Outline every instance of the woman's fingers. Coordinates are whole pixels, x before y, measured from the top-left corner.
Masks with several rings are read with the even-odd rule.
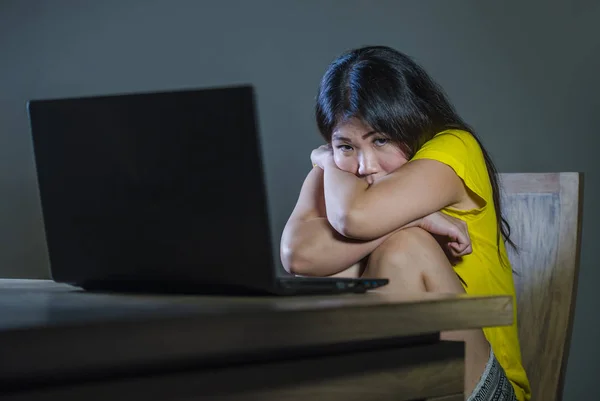
[[[447,244],[449,252],[450,252],[452,256],[457,257],[459,257],[462,251],[460,248],[459,244],[458,244],[454,242],[451,242]]]
[[[459,225],[456,226],[454,231],[452,240],[454,240],[449,244],[452,244],[453,248],[462,253],[469,250],[471,246],[471,242],[466,223],[460,221]]]
[[[472,253],[472,247],[470,243],[449,242],[448,245],[450,252],[455,256],[459,257],[467,255],[471,253]]]
[[[457,256],[461,256],[460,257],[468,255],[472,253],[472,248],[470,245],[460,250],[457,250]]]

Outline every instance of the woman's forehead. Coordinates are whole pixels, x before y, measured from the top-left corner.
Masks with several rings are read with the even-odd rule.
[[[334,128],[332,136],[334,139],[338,136],[347,137],[349,136],[354,137],[360,137],[377,132],[371,127],[359,119],[355,118],[351,118],[351,119],[344,121],[339,124]]]

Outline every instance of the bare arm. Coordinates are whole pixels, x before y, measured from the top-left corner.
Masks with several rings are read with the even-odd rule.
[[[418,160],[410,162],[370,186],[363,180],[350,173],[339,170],[330,156],[324,164],[324,181],[327,216],[334,229],[347,237],[368,241],[388,234],[416,220],[421,219],[448,206],[460,204],[466,194],[462,181],[449,166],[433,160]]]
[[[330,276],[341,272],[356,264],[375,250],[390,234],[368,241],[363,241],[346,238],[337,232],[330,224],[326,216],[323,182],[324,171],[320,168],[313,168],[304,181],[297,203],[286,225],[282,235],[280,252],[283,265],[286,270],[291,273],[309,276]],[[419,222],[414,222],[415,226]]]

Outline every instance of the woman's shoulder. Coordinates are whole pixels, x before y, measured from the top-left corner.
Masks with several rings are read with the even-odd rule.
[[[449,129],[436,133],[433,138],[427,142],[424,146],[440,146],[447,150],[466,150],[470,151],[481,152],[481,148],[479,142],[471,132],[460,129]]]
[[[485,163],[482,150],[477,140],[470,132],[458,129],[447,129],[436,134],[429,140],[422,145],[413,156],[411,160],[424,159],[432,159],[437,160],[449,165],[455,169],[461,178],[465,171],[474,168],[485,167]]]
[[[452,168],[472,193],[476,195],[484,204],[480,207],[469,211],[472,215],[476,210],[478,214],[486,209],[485,205],[493,201],[493,196],[483,152],[477,140],[474,135],[467,131],[458,129],[448,129],[438,133],[418,150],[412,160],[421,159],[431,159],[445,164]]]
[[[487,171],[484,154],[481,146],[477,138],[471,133],[467,131],[459,129],[447,129],[436,134],[429,140],[423,144],[413,157],[414,160],[424,158],[435,159],[457,167],[461,170],[476,170]]]

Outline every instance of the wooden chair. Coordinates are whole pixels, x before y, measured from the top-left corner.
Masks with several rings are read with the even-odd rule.
[[[511,237],[518,247],[517,253],[508,245],[509,258],[513,267],[517,298],[519,333],[524,366],[528,374],[532,389],[532,399],[539,401],[558,401],[562,399],[564,377],[567,364],[576,294],[579,262],[582,207],[583,173],[506,173],[500,175],[503,198],[502,209],[511,227]]]

